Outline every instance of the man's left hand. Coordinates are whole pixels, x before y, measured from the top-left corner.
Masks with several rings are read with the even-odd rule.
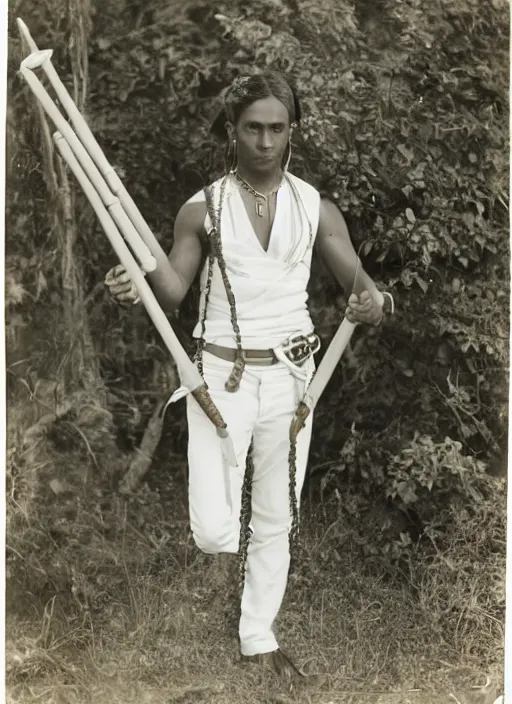
[[[368,291],[364,291],[358,296],[352,292],[348,300],[348,306],[345,314],[350,323],[359,323],[373,325],[378,325],[382,319],[383,314],[382,305],[372,297]]]

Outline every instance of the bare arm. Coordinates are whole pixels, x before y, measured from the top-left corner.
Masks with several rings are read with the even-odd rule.
[[[320,206],[320,217],[316,240],[316,247],[322,259],[343,289],[346,294],[350,296],[349,303],[353,312],[362,313],[364,318],[368,313],[370,319],[360,322],[372,322],[374,315],[371,311],[376,307],[381,311],[384,298],[373,281],[358,262],[358,257],[351,242],[346,223],[341,212],[336,205],[327,199],[322,199]],[[352,318],[351,311],[347,311],[347,317]],[[355,294],[357,299],[350,295]]]
[[[176,310],[181,304],[197,275],[203,259],[204,251],[204,221],[206,213],[206,205],[202,203],[184,204],[176,217],[174,228],[174,243],[168,258],[162,249],[157,255],[157,269],[146,276],[163,310],[169,312]]]

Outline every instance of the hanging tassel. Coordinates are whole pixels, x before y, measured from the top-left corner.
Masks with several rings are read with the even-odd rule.
[[[250,523],[252,515],[252,485],[254,472],[254,468],[252,456],[252,440],[246,458],[246,466],[243,480],[240,519],[239,561],[239,583],[240,591],[243,592],[249,543],[251,534]]]
[[[298,506],[296,494],[296,464],[297,450],[296,439],[290,440],[289,461],[289,499],[291,518],[291,526],[289,534],[289,541],[290,563],[289,573],[291,574],[295,566],[296,562],[299,533],[299,525]]]
[[[230,375],[225,385],[225,389],[229,392],[233,393],[238,391],[244,371],[245,367],[245,354],[242,350],[238,350],[236,358]]]
[[[297,436],[305,424],[310,411],[307,405],[301,400],[297,407],[290,426],[289,436],[290,446],[288,459],[289,463],[289,499],[291,519],[291,526],[289,534],[290,568],[289,572],[292,573],[296,564],[299,545],[299,511],[296,493],[296,480],[297,440]]]

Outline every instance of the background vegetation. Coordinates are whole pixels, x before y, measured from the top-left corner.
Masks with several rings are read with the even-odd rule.
[[[140,443],[156,409],[177,381],[160,341],[144,313],[121,310],[108,301],[101,281],[116,260],[88,205],[51,150],[35,101],[16,72],[23,54],[14,19],[22,16],[40,48],[53,48],[55,64],[103,148],[166,250],[171,247],[173,219],[182,201],[222,172],[221,150],[207,133],[220,90],[237,74],[268,66],[289,73],[301,96],[304,117],[294,149],[292,172],[310,181],[340,205],[368,272],[395,297],[398,314],[379,331],[360,330],[318,407],[305,500],[305,545],[283,617],[283,636],[301,656],[314,655],[317,669],[329,669],[334,678],[329,694],[305,693],[303,701],[349,701],[352,694],[399,687],[411,701],[441,701],[431,691],[471,684],[480,672],[501,678],[504,603],[505,475],[507,442],[509,280],[508,191],[508,13],[504,0],[405,0],[309,0],[209,1],[49,0],[37,5],[20,0],[10,3],[6,284],[8,391],[8,603],[11,645],[8,663],[12,701],[89,701],[88,697],[124,701],[271,701],[267,682],[250,672],[242,684],[236,665],[222,677],[233,649],[216,595],[216,569],[192,549],[186,526],[186,428],[182,404],[167,410],[163,434],[144,482],[121,494],[128,467],[140,466]],[[325,347],[342,317],[344,300],[334,281],[315,263],[310,289],[312,315]],[[175,322],[185,343],[189,344],[197,292],[192,292]]]

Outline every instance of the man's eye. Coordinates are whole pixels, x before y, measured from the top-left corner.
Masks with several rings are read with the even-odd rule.
[[[258,131],[259,127],[259,125],[253,123],[249,125],[249,129],[252,131]]]
[[[273,131],[277,133],[281,133],[283,131],[284,127],[281,125],[274,125],[273,127]]]

